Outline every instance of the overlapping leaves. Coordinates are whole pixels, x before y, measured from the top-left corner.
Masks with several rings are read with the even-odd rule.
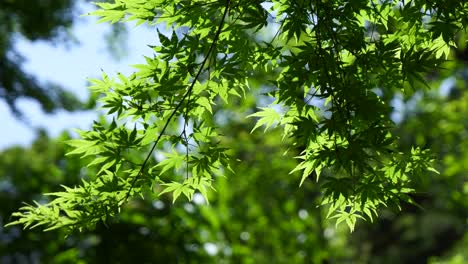
[[[221,136],[215,131],[223,103],[229,103],[246,92],[257,92],[248,88],[250,82],[268,90],[275,103],[249,115],[258,120],[252,131],[264,125],[266,130],[278,124],[283,130],[283,140],[287,140],[298,154],[299,163],[294,170],[302,173],[301,184],[313,174],[322,188],[323,204],[330,207],[329,216],[347,224],[352,231],[358,218],[372,219],[379,213],[377,208],[411,201],[407,195],[411,190],[408,186],[414,176],[424,177],[432,161],[427,151],[415,148],[409,153],[401,153],[392,132],[390,100],[397,91],[410,95],[421,88],[426,73],[438,68],[447,57],[455,33],[463,28],[467,5],[458,14],[449,8],[435,7],[422,1],[403,3],[396,1],[320,1],[310,0],[290,1],[278,0],[261,2],[236,0],[212,1],[118,0],[114,3],[98,4],[101,9],[93,13],[111,23],[134,20],[151,25],[167,24],[172,30],[168,33],[158,29],[159,44],[151,46],[155,53],[153,58],[146,57],[146,64],[136,65],[136,72],[128,77],[119,74],[115,80],[104,74],[101,80],[92,80],[91,90],[102,95],[100,100],[102,108],[116,119],[103,119],[96,123],[91,131],[81,132],[81,138],[69,142],[74,148],[70,154],[95,157],[89,164],[101,166],[95,177],[81,186],[54,194],[57,198],[48,204],[23,207],[24,212],[15,214],[19,219],[11,224],[41,224],[51,229],[64,226],[81,227],[84,219],[100,219],[124,205],[128,198],[141,194],[144,188],[172,194],[174,202],[181,194],[191,199],[196,191],[207,197],[215,175],[221,175],[229,169],[228,151],[218,144]],[[78,198],[87,187],[96,199]],[[262,30],[277,28],[277,32],[261,34]]]

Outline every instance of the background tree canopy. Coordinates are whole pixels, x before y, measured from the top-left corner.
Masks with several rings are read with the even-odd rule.
[[[36,1],[32,2],[26,1],[2,1],[0,4],[0,19],[2,22],[0,28],[0,75],[0,97],[6,101],[13,111],[19,114],[18,110],[15,106],[16,99],[23,97],[36,99],[47,113],[60,108],[71,110],[77,109],[80,105],[79,101],[75,99],[73,95],[56,85],[51,83],[45,84],[41,83],[32,75],[23,71],[21,65],[23,58],[17,53],[12,45],[16,34],[18,33],[30,40],[64,40],[68,38],[67,34],[67,30],[71,25],[76,16],[73,12],[73,1]]]
[[[16,50],[14,45],[16,40],[21,37],[31,41],[44,41],[69,46],[77,41],[74,37],[71,28],[81,14],[78,5],[81,1],[42,1],[1,1],[0,6],[0,82],[0,97],[7,103],[14,114],[21,117],[21,112],[15,104],[18,98],[27,98],[36,100],[45,112],[50,113],[56,110],[62,109],[70,111],[81,109],[87,106],[78,100],[75,95],[60,85],[52,82],[41,82],[32,74],[25,71],[22,66],[25,58]],[[111,33],[107,37],[113,55],[121,55],[121,49],[126,43],[118,37],[125,34],[125,28],[121,26],[114,26]]]
[[[159,43],[149,43],[155,52],[129,76],[102,74],[102,79],[92,79],[90,89],[99,96],[99,105],[104,114],[89,131],[79,131],[80,138],[67,139],[68,155],[63,157],[66,147],[41,135],[31,150],[15,149],[4,152],[4,182],[16,187],[4,193],[12,205],[5,211],[10,212],[19,206],[14,193],[23,193],[19,187],[34,191],[22,199],[39,201],[15,211],[9,230],[19,230],[16,225],[54,230],[44,236],[29,230],[18,237],[12,232],[6,245],[18,245],[15,252],[34,259],[34,239],[52,239],[53,235],[67,234],[69,239],[54,242],[50,248],[38,251],[42,261],[63,262],[78,258],[84,262],[120,262],[165,260],[172,262],[241,262],[318,263],[329,262],[388,263],[463,262],[468,259],[462,249],[466,245],[467,207],[466,161],[467,101],[463,80],[467,76],[462,63],[465,38],[468,4],[461,1],[442,3],[435,1],[216,1],[158,1],[121,0],[111,3],[98,3],[99,9],[91,14],[111,23],[134,21],[156,27]],[[458,80],[447,96],[438,91],[443,79]],[[15,182],[22,177],[35,179],[30,186]],[[41,146],[55,146],[56,152],[45,155]],[[391,119],[396,110],[403,112],[400,120]],[[62,187],[49,185],[44,190],[43,183],[66,183]],[[20,163],[29,154],[36,163]],[[400,110],[391,107],[400,101]]]

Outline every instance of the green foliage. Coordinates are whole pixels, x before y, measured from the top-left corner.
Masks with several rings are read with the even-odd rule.
[[[427,91],[402,102],[403,117],[394,133],[400,136],[399,144],[401,148],[411,151],[411,146],[417,145],[429,147],[437,160],[435,166],[440,173],[427,175],[409,185],[417,191],[408,195],[424,209],[414,208],[403,204],[403,212],[397,213],[382,209],[380,213],[383,217],[375,221],[374,225],[362,225],[357,227],[350,244],[358,249],[355,255],[359,255],[362,263],[393,263],[393,259],[397,259],[402,263],[465,263],[467,259],[466,253],[467,242],[466,238],[468,213],[468,202],[466,198],[468,177],[467,170],[467,133],[468,129],[467,114],[468,109],[466,87],[466,68],[464,63],[459,63],[454,60],[444,65],[445,71],[434,73],[429,84],[433,87],[446,86],[447,95],[437,90]],[[442,80],[449,77],[455,82],[441,85]],[[410,245],[412,250],[407,250]]]
[[[252,119],[238,119],[229,114],[229,122],[219,128],[224,135],[222,144],[230,149],[231,156],[243,162],[232,162],[232,168],[239,177],[229,172],[229,177],[216,178],[213,184],[218,193],[209,192],[209,205],[198,192],[192,202],[179,198],[174,206],[169,195],[156,196],[150,191],[144,192],[145,199],[132,199],[119,215],[97,224],[95,228],[69,234],[65,240],[64,235],[70,231],[66,228],[45,232],[37,228],[22,230],[20,226],[3,228],[0,234],[4,239],[0,245],[2,261],[19,262],[27,257],[28,262],[53,263],[132,263],[137,259],[141,262],[168,262],[227,263],[264,262],[272,258],[282,262],[294,263],[313,262],[319,263],[324,259],[338,259],[348,256],[350,250],[344,251],[340,246],[329,244],[324,231],[331,229],[323,219],[324,213],[317,206],[319,202],[319,185],[307,180],[299,191],[296,177],[284,177],[295,165],[292,152],[282,156],[289,144],[276,139],[281,135],[278,129],[273,130],[267,135],[249,132],[254,124]],[[10,182],[15,191],[13,196],[2,188],[2,205],[0,215],[4,220],[20,206],[23,200],[39,199],[43,205],[55,196],[40,197],[41,192],[61,192],[63,188],[58,184],[63,183],[71,186],[81,184],[81,179],[97,173],[92,167],[80,169],[92,160],[73,155],[63,156],[69,147],[62,142],[70,137],[63,136],[54,141],[42,135],[31,147],[10,149],[0,153],[0,178],[2,183]],[[241,105],[233,104],[226,106],[225,110],[234,113],[239,110],[255,109],[254,101]],[[343,240],[343,235],[337,231],[330,241]],[[215,254],[204,249],[209,245],[217,250]],[[176,171],[166,171],[165,174],[175,175]]]
[[[227,137],[219,131],[226,105],[248,99],[247,95],[266,91],[264,101],[275,102],[266,108],[258,99],[260,111],[241,115],[258,119],[251,132],[264,125],[267,129],[277,124],[282,130],[282,137],[298,155],[299,164],[290,173],[303,172],[297,181],[302,185],[313,174],[320,187],[321,204],[328,207],[327,218],[336,218],[336,224],[346,223],[352,231],[359,218],[373,220],[381,207],[401,208],[401,203],[411,203],[412,182],[435,171],[431,164],[433,159],[428,151],[416,146],[400,150],[391,117],[390,99],[398,92],[411,97],[416,91],[430,87],[425,83],[424,74],[440,69],[446,58],[455,35],[464,29],[468,6],[460,1],[449,5],[423,1],[276,1],[163,1],[119,0],[112,3],[97,4],[101,9],[93,13],[107,22],[134,21],[152,26],[168,25],[168,32],[158,31],[159,44],[152,46],[155,55],[146,58],[146,64],[135,66],[136,71],[129,76],[117,75],[114,79],[103,72],[102,80],[92,80],[91,90],[100,95],[101,107],[109,118],[94,123],[92,130],[79,132],[81,138],[68,142],[75,148],[70,154],[94,158],[90,165],[99,166],[97,173],[81,185],[51,194],[57,198],[46,204],[23,207],[10,225],[22,224],[27,227],[41,225],[48,229],[67,227],[80,230],[119,212],[132,196],[142,196],[146,189],[160,194],[172,194],[173,202],[182,195],[190,200],[197,191],[207,199],[217,177],[226,175],[233,161],[223,143]],[[268,36],[268,31],[277,28],[273,36]],[[253,80],[262,75],[267,78]]]

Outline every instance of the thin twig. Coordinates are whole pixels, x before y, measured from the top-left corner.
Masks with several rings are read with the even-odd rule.
[[[128,191],[123,201],[125,202],[127,201],[134,186],[138,178],[142,173],[151,156],[166,130],[170,123],[172,119],[180,108],[187,97],[190,96],[196,82],[201,74],[206,63],[209,57],[215,46],[223,27],[225,19],[228,13],[229,7],[231,0],[227,0],[224,12],[216,33],[213,41],[198,71],[189,88],[175,108],[169,117],[162,129],[158,137],[151,148],[144,161],[138,173],[134,178]]]

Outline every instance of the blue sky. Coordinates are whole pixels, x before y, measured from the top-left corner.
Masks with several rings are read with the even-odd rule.
[[[59,44],[54,46],[46,42],[39,42],[31,43],[23,39],[17,39],[16,48],[25,58],[24,69],[28,72],[37,76],[39,80],[56,82],[65,86],[83,99],[87,97],[86,78],[91,77],[99,77],[102,69],[107,73],[111,75],[117,72],[128,74],[133,70],[129,65],[145,62],[142,55],[149,55],[153,52],[146,44],[155,44],[157,38],[155,32],[144,26],[135,27],[130,24],[128,43],[128,56],[120,61],[115,61],[107,51],[104,35],[109,29],[109,24],[96,24],[95,17],[81,17],[73,29],[73,33],[80,42],[80,45],[69,48]],[[37,103],[31,100],[19,100],[18,105],[29,121],[29,125],[13,117],[4,101],[0,101],[0,114],[3,128],[0,133],[0,149],[15,145],[29,145],[34,138],[34,128],[41,127],[46,128],[51,136],[55,136],[65,129],[78,128],[88,128],[97,114],[93,111],[88,112],[70,113],[62,111],[52,115],[43,113]],[[90,10],[90,6],[80,5],[86,11]]]

